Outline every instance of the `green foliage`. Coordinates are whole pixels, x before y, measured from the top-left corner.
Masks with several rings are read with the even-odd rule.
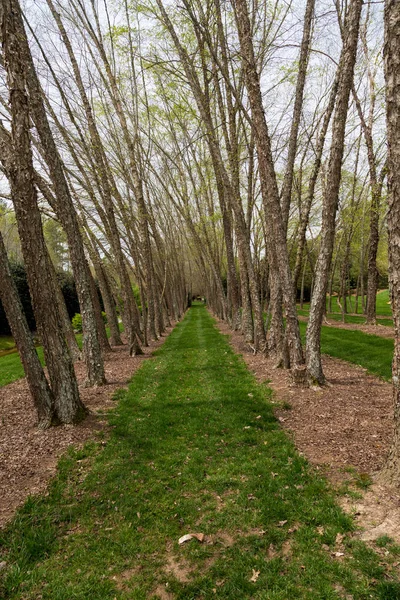
[[[140,312],[142,309],[141,299],[139,286],[136,284],[135,283],[132,287],[133,292],[136,302],[137,305],[139,309]]]
[[[70,450],[60,462],[57,475],[46,496],[29,498],[7,529],[0,531],[1,560],[8,562],[0,586],[0,596],[12,600],[37,598],[39,592],[43,600],[152,598],[161,588],[178,600],[197,598],[307,600],[339,598],[337,590],[355,598],[397,598],[398,583],[388,569],[395,556],[380,557],[362,543],[351,541],[352,519],[341,511],[325,481],[301,458],[273,415],[269,389],[257,384],[240,357],[235,355],[203,306],[194,305],[152,360],[145,361],[109,418],[111,427],[108,441],[88,444],[82,451]],[[179,546],[178,538],[191,531],[203,531],[210,543],[201,544],[194,540]],[[187,580],[179,581],[169,565],[174,563],[187,566]],[[343,558],[335,558],[337,533],[343,534]]]
[[[16,285],[18,292],[29,327],[32,332],[36,329],[36,325],[31,301],[29,288],[25,266],[21,263],[10,262],[10,267],[14,282]],[[57,277],[66,305],[70,318],[76,313],[80,311],[76,288],[73,276],[70,274],[59,270]],[[11,333],[1,302],[0,303],[0,335],[7,335]]]
[[[82,317],[80,313],[76,313],[72,319],[72,326],[74,331],[78,333],[82,333],[83,329],[82,328]]]
[[[69,261],[69,254],[66,235],[62,227],[59,222],[51,218],[45,218],[43,224],[43,231],[47,247],[52,261],[55,267],[56,271],[68,271],[70,266]]]
[[[82,317],[80,313],[76,313],[72,319],[72,326],[73,330],[77,333],[81,333],[83,332],[82,323]],[[106,313],[102,310],[102,316],[104,324],[107,324],[107,317]]]

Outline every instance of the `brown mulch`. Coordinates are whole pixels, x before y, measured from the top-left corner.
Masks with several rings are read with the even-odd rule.
[[[227,324],[217,320],[217,326],[222,333],[228,334],[234,350],[242,355],[247,365],[259,382],[267,382],[274,392],[272,401],[277,405],[275,412],[283,428],[287,430],[293,438],[297,448],[317,469],[322,471],[335,486],[352,479],[352,469],[356,471],[360,479],[366,481],[382,467],[387,456],[392,437],[393,417],[392,386],[371,375],[363,368],[332,357],[323,356],[323,366],[328,383],[327,387],[317,389],[292,387],[288,371],[274,368],[274,360],[254,353],[239,332],[233,332]],[[355,514],[358,524],[365,530],[361,537],[367,540],[375,539],[384,533],[400,542],[400,490],[386,487],[374,483],[357,503],[345,496],[342,507]]]
[[[394,331],[393,327],[378,324],[376,325],[371,325],[360,323],[344,323],[340,321],[335,321],[323,320],[323,326],[325,326],[342,329],[353,330],[358,330],[364,333],[378,336],[386,338],[394,338]],[[307,322],[308,318],[304,316],[299,316],[298,318],[300,321]]]
[[[45,491],[49,479],[54,475],[59,458],[69,446],[80,446],[95,435],[99,430],[107,428],[107,420],[100,414],[116,406],[112,396],[117,389],[124,388],[134,373],[146,359],[150,357],[152,352],[164,342],[170,330],[159,340],[150,342],[143,356],[130,357],[127,345],[116,347],[106,355],[105,366],[107,385],[93,388],[84,388],[85,374],[85,366],[81,362],[75,365],[81,397],[90,412],[89,416],[79,425],[66,425],[48,429],[44,431],[37,429],[37,418],[25,378],[0,388],[0,527],[4,525],[13,515],[17,507],[23,503],[27,496]]]

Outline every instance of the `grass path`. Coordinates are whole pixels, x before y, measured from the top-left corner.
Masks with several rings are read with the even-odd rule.
[[[58,474],[46,497],[30,498],[7,529],[0,532],[1,559],[8,564],[0,573],[0,597],[9,599],[86,600],[165,598],[183,600],[204,599],[334,600],[350,595],[355,599],[400,599],[400,585],[390,577],[390,563],[398,559],[399,548],[389,543],[387,562],[351,536],[352,520],[341,512],[325,482],[313,473],[276,422],[269,402],[270,390],[256,382],[241,358],[235,355],[203,306],[195,305],[151,360],[146,361],[133,378],[129,390],[120,394],[120,402],[109,418],[112,428],[109,440],[89,443],[83,450],[70,452],[60,463]],[[207,537],[203,544],[193,540],[180,546],[177,539],[188,532],[203,532]]]

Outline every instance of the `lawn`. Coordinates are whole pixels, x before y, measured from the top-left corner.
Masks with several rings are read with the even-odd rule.
[[[365,324],[366,320],[366,316],[360,316],[348,314],[345,314],[344,322],[352,324]],[[393,320],[389,318],[381,318],[383,319],[376,318],[377,324],[390,327],[393,327]],[[342,317],[341,313],[327,313],[327,319],[335,321],[342,322]],[[302,309],[298,308],[298,314],[308,318],[309,314],[309,309]]]
[[[4,336],[0,336],[0,357],[7,354],[15,349],[15,342],[12,336],[8,336],[2,335]]]
[[[399,599],[400,586],[390,573],[390,564],[399,560],[399,548],[388,541],[388,555],[384,560],[352,536],[353,520],[342,512],[327,484],[297,452],[273,415],[269,388],[257,382],[215,327],[204,306],[195,305],[151,360],[147,360],[133,378],[128,391],[118,393],[119,402],[109,417],[111,428],[108,440],[93,442],[80,451],[72,451],[61,461],[57,476],[45,497],[30,498],[7,529],[0,532],[1,559],[7,562],[0,589],[0,596],[8,599],[85,600],[172,598],[178,600],[205,599],[332,600],[347,596],[356,599]],[[179,545],[180,536],[193,532],[205,534],[205,543],[195,540]],[[342,557],[335,556],[337,539],[342,539]]]
[[[333,327],[323,326],[321,336],[321,351],[331,356],[342,359],[365,368],[371,373],[376,375],[386,380],[390,380],[392,372],[391,370],[393,354],[393,340],[388,338],[366,334],[360,331],[335,328]],[[300,322],[300,327],[303,339],[305,343],[306,322]]]
[[[389,290],[378,291],[376,302],[376,312],[377,316],[391,317],[392,313],[389,296]],[[332,296],[332,313],[329,313],[329,318],[335,318],[332,316],[336,313],[341,313],[341,309],[337,301],[337,296]],[[355,311],[355,297],[352,297],[351,305],[348,303],[348,311],[351,313]],[[303,303],[303,310],[306,316],[308,316],[309,308],[309,303]],[[350,319],[350,315],[347,315],[346,322],[365,322],[365,317],[360,316],[360,321],[347,320]],[[358,309],[358,313],[362,315],[361,299],[359,297]],[[379,324],[387,324],[386,320],[382,319]],[[329,299],[327,296],[327,302],[326,306],[328,311],[329,305]],[[392,321],[389,322],[392,326]]]

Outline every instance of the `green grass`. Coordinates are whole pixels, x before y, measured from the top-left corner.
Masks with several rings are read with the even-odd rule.
[[[365,324],[366,320],[365,316],[361,316],[345,314],[345,318],[344,322],[351,324]],[[383,319],[376,318],[377,324],[390,327],[393,327],[393,320],[388,318],[381,318]],[[328,320],[332,320],[342,322],[342,315],[338,313],[328,313],[327,316]],[[298,314],[308,318],[309,314],[309,309],[302,309],[298,308]]]
[[[15,342],[12,336],[8,336],[2,335],[4,336],[0,336],[0,357],[2,353],[3,352],[7,352],[15,348]]]
[[[392,313],[389,295],[389,290],[384,290],[377,293],[376,302],[376,314],[379,316],[391,317]],[[332,296],[332,311],[329,315],[329,318],[334,318],[333,314],[340,313],[341,315],[341,309],[337,301],[337,296]],[[364,322],[365,318],[361,316],[362,312],[361,298],[359,298],[358,308],[358,312],[360,315],[360,321],[356,320],[355,321],[347,320],[351,315],[346,316],[346,322]],[[351,304],[348,301],[348,310],[350,313],[355,312],[355,297],[352,297]],[[304,302],[303,307],[305,314],[304,316],[308,316],[309,308],[309,304]],[[380,324],[388,324],[385,319],[380,320]],[[327,301],[326,305],[328,311],[329,308],[329,299],[327,296]]]
[[[208,599],[335,600],[350,594],[355,600],[374,598],[384,600],[400,598],[400,586],[389,571],[398,558],[396,549],[383,558],[352,537],[353,520],[340,510],[326,482],[307,465],[274,418],[267,386],[258,385],[241,358],[235,355],[203,306],[194,305],[152,360],[145,361],[109,418],[111,427],[109,440],[89,443],[82,451],[72,451],[60,462],[58,474],[45,497],[30,498],[7,529],[0,532],[1,559],[8,563],[1,573],[0,596],[9,599],[77,600],[154,599],[157,588],[177,600]],[[195,540],[180,546],[177,539],[188,532],[203,532],[208,542],[201,544]],[[180,581],[171,570],[171,564],[186,566],[186,581]],[[334,557],[336,534],[344,534],[342,557]]]
[[[18,352],[16,352],[0,357],[0,387],[7,385],[25,376],[24,370]],[[42,364],[44,364],[43,352],[43,348],[40,347],[36,349]]]
[[[4,356],[0,356],[0,387],[7,385],[25,376],[24,369],[18,352],[13,352]],[[44,358],[43,347],[39,345],[36,350],[42,364],[45,365]],[[78,344],[81,348],[82,342],[82,335],[80,334],[76,336],[77,338]]]
[[[360,331],[335,328],[333,327],[323,326],[321,336],[321,351],[325,354],[342,359],[365,368],[371,373],[377,375],[386,380],[390,380],[392,373],[391,367],[393,355],[393,340],[373,335],[366,334]],[[300,328],[303,338],[305,342],[306,323],[300,321]]]
[[[1,356],[0,352],[0,387],[7,385],[25,376],[25,374],[18,351]],[[39,345],[36,349],[42,364],[44,365],[43,347]],[[77,343],[80,348],[82,348],[82,334],[76,334]],[[109,338],[109,328],[106,326],[107,335]],[[122,325],[120,325],[120,330],[123,331]]]

